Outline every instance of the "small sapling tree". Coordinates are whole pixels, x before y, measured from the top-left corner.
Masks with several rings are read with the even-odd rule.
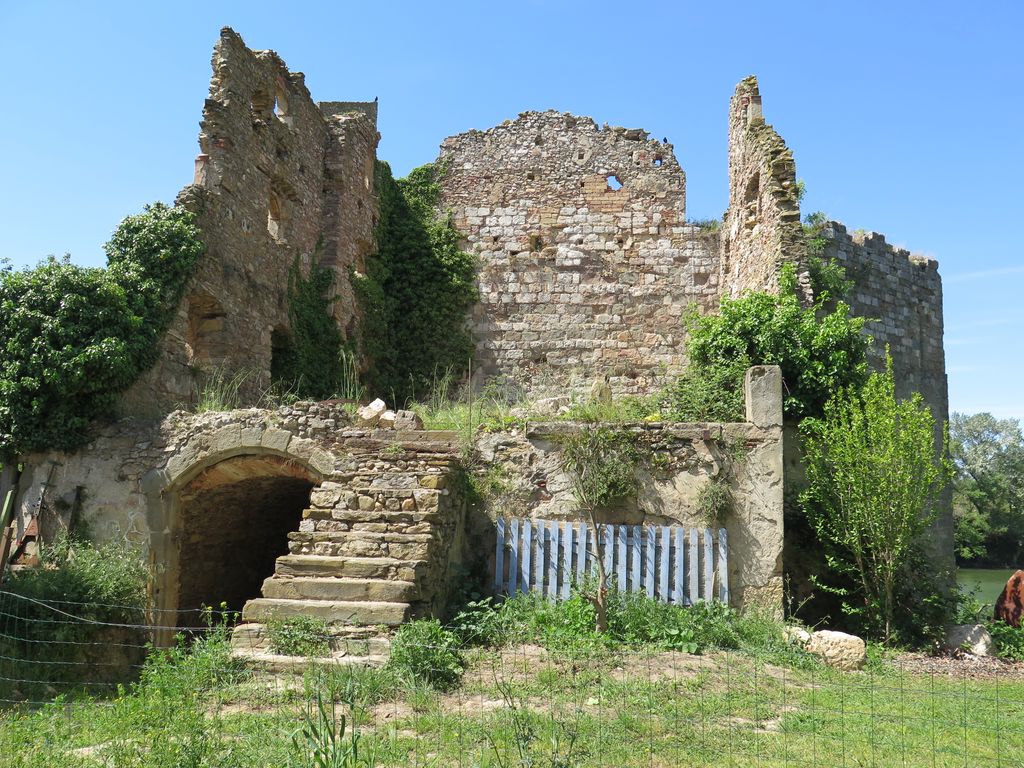
[[[825,404],[823,417],[801,422],[809,487],[801,497],[818,537],[826,547],[829,565],[853,580],[850,593],[858,599],[844,604],[844,611],[862,619],[867,630],[877,632],[886,643],[893,642],[900,580],[924,532],[936,517],[936,501],[953,474],[945,443],[937,450],[934,418],[919,393],[905,400],[896,399],[891,357],[884,372],[873,373],[861,389],[844,389]]]
[[[598,511],[618,499],[635,492],[637,487],[636,465],[639,456],[635,442],[628,433],[603,427],[588,426],[562,439],[561,465],[571,479],[573,496],[580,512],[586,515],[594,532],[595,556],[598,580],[596,589],[589,597],[595,610],[597,632],[607,631],[608,575],[605,568],[603,537],[604,525],[598,522]]]

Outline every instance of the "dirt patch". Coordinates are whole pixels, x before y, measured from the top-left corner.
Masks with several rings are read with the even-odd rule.
[[[948,655],[930,655],[918,653],[903,653],[892,659],[886,659],[886,664],[908,674],[938,676],[961,679],[993,679],[1024,680],[1024,662],[1012,662],[993,657],[980,657],[964,653]]]

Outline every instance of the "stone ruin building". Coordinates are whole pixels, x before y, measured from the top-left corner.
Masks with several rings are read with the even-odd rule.
[[[258,646],[265,618],[298,613],[319,615],[339,625],[337,644],[358,657],[375,654],[376,627],[442,611],[455,564],[493,557],[495,510],[471,510],[457,478],[461,450],[454,434],[417,429],[414,422],[360,425],[340,403],[301,403],[277,409],[191,414],[198,369],[255,370],[254,387],[269,384],[272,358],[289,331],[286,291],[292,265],[308,270],[314,261],[333,270],[334,318],[348,339],[358,332],[359,314],[350,278],[374,251],[377,103],[313,101],[301,73],[291,72],[274,52],[249,50],[235,32],[224,28],[213,52],[213,77],[203,111],[194,181],[178,199],[195,213],[207,248],[162,345],[159,361],[125,394],[118,419],[96,426],[96,439],[81,451],[26,456],[17,499],[18,537],[51,533],[74,509],[101,538],[127,538],[147,553],[155,575],[151,601],[159,609],[187,611],[226,600],[249,623],[237,631]],[[593,119],[554,111],[528,112],[488,130],[471,130],[441,143],[442,204],[479,260],[479,301],[468,319],[476,339],[475,379],[514,381],[533,397],[586,391],[604,379],[615,393],[644,393],[686,365],[684,312],[715,312],[721,297],[774,288],[783,263],[794,262],[808,292],[794,159],[781,137],[764,119],[757,81],[752,76],[739,83],[728,108],[729,207],[718,229],[694,225],[686,220],[685,175],[672,146],[640,130],[598,125]],[[728,522],[733,603],[781,605],[783,477],[795,464],[784,456],[780,381],[776,368],[748,373],[746,423],[720,425],[639,425],[634,428],[667,457],[663,476],[644,479],[640,500],[620,512],[620,522],[692,523],[699,486],[720,469],[723,440],[743,445],[745,460],[731,481],[736,510]],[[828,222],[826,256],[841,263],[855,283],[850,299],[855,313],[868,317],[876,355],[890,345],[902,394],[920,390],[939,419],[947,418],[941,283],[936,262]],[[532,424],[525,430],[486,435],[476,445],[482,462],[505,466],[521,501],[520,515],[571,519],[575,512],[550,434],[566,426]],[[949,515],[935,527],[936,550],[953,557]]]

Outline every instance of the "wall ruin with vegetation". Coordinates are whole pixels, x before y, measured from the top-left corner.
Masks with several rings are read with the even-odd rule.
[[[177,406],[193,404],[204,376],[213,371],[247,374],[240,394],[251,403],[270,386],[274,351],[286,349],[291,340],[293,319],[289,286],[316,267],[329,269],[333,276],[323,301],[341,331],[351,336],[357,323],[350,271],[362,269],[365,256],[372,250],[376,203],[373,191],[373,167],[377,142],[376,105],[333,102],[318,104],[312,100],[301,73],[292,73],[273,51],[250,51],[236,33],[225,27],[213,52],[211,89],[204,106],[194,184],[182,191],[178,202],[194,212],[207,249],[186,289],[186,294],[163,341],[159,362],[126,394],[122,409],[127,413],[158,417]]]
[[[633,423],[601,425],[566,422],[529,423],[525,429],[484,434],[475,442],[480,461],[476,483],[485,502],[470,523],[470,536],[481,542],[468,551],[487,554],[486,573],[493,569],[493,524],[497,516],[564,520],[587,520],[573,495],[572,482],[561,461],[562,438],[583,429],[610,429],[636,447],[637,492],[598,512],[600,523],[639,525],[677,525],[701,528],[724,527],[729,533],[731,600],[737,606],[759,605],[778,610],[782,605],[783,489],[782,384],[778,367],[754,367],[748,372],[745,389],[746,421],[742,423],[712,424]]]

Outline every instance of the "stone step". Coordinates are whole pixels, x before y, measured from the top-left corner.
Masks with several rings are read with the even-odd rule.
[[[419,511],[415,510],[354,510],[346,509],[336,510],[309,509],[303,512],[303,521],[323,522],[334,521],[352,523],[389,523],[396,522],[440,524],[445,516],[436,510]]]
[[[440,539],[440,534],[382,533],[363,531],[347,531],[343,532],[289,532],[289,553],[298,555],[311,554],[341,557],[385,557],[406,560],[428,560],[430,548]]]
[[[367,657],[380,656],[387,657],[390,652],[391,641],[389,637],[379,634],[379,629],[371,627],[333,626],[328,629],[330,648],[333,656]],[[231,646],[234,651],[243,652],[257,652],[270,653],[270,638],[266,625],[257,623],[238,624],[232,631]]]
[[[309,600],[386,602],[408,602],[418,599],[420,593],[417,586],[414,582],[394,580],[326,577],[284,577],[274,576],[265,580],[262,587],[262,595],[266,598]]]
[[[305,615],[319,617],[330,623],[371,626],[375,625],[396,626],[406,621],[410,617],[410,604],[397,602],[347,601],[332,601],[297,599],[259,598],[248,601],[243,608],[241,619],[245,622],[265,623],[270,620]]]
[[[329,657],[300,657],[279,655],[257,650],[251,651],[232,649],[232,657],[240,661],[249,668],[272,674],[300,673],[312,667],[366,666],[373,667],[382,666],[388,662],[389,655],[333,655]]]
[[[289,554],[277,558],[275,572],[280,575],[291,576],[324,576],[367,579],[392,579],[410,582],[414,582],[426,572],[429,563],[425,560],[404,560],[387,557],[339,557],[305,554]]]

